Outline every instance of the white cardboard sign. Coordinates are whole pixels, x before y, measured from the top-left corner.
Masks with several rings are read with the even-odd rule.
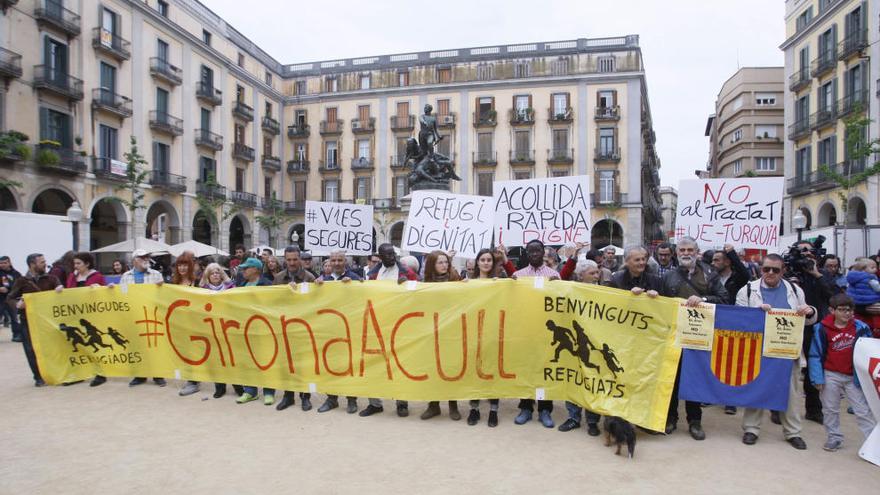
[[[310,201],[306,200],[305,213],[305,249],[316,255],[326,255],[337,249],[344,249],[348,255],[368,255],[372,253],[373,237],[373,205],[365,205]]]
[[[589,176],[572,176],[566,177],[509,181],[496,181],[493,185],[493,202],[495,213],[494,229],[495,241],[509,247],[525,246],[529,241],[537,239],[547,244],[561,244],[581,242],[590,243],[591,234]]]
[[[456,251],[456,257],[474,258],[480,249],[491,247],[493,214],[491,198],[482,196],[457,194],[440,191],[414,191],[412,195],[412,199],[402,241],[402,248],[411,252],[428,253],[435,250]]]

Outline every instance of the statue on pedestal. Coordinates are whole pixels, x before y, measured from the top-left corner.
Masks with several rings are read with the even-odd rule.
[[[412,137],[407,140],[406,155],[406,164],[413,168],[408,177],[410,190],[439,189],[450,190],[449,180],[462,180],[455,172],[452,162],[449,157],[435,151],[434,147],[444,138],[438,133],[436,117],[432,113],[433,107],[427,103],[424,108],[424,114],[419,117],[419,126],[418,141]]]

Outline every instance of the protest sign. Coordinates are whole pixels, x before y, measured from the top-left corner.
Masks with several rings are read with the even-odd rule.
[[[495,212],[494,230],[496,243],[501,243],[508,247],[524,246],[533,239],[537,239],[547,244],[561,244],[581,242],[590,242],[591,234],[589,183],[589,176],[574,176],[543,179],[533,179],[513,181],[496,181],[493,185],[493,201]]]
[[[306,201],[305,216],[305,249],[317,255],[326,255],[336,249],[342,249],[351,255],[368,255],[372,253],[373,243],[373,205],[348,204],[312,201]]]
[[[482,196],[454,194],[441,191],[414,191],[412,195],[411,207],[404,231],[402,248],[411,252],[426,253],[436,250],[447,252],[453,249],[458,257],[474,258],[480,249],[491,247],[493,212],[490,198]]]
[[[780,177],[762,178],[685,180],[680,182],[675,231],[676,241],[686,236],[692,237],[707,248],[722,246],[729,243],[739,248],[762,249],[776,248],[779,241],[779,229],[784,179]]]
[[[880,418],[880,339],[861,338],[856,341],[854,352],[854,365],[861,389],[864,394],[870,410],[875,418]],[[859,450],[859,457],[880,467],[880,424],[877,424]]]

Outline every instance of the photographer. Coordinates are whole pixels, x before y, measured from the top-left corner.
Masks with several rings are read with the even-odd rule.
[[[810,241],[800,241],[793,246],[785,257],[785,262],[788,272],[787,280],[801,287],[804,292],[806,303],[818,310],[817,318],[821,320],[828,314],[828,302],[835,292],[828,280],[818,268],[817,257],[823,257],[826,251],[821,247],[825,240],[824,236],[818,236],[815,247]],[[806,408],[805,419],[822,424],[823,420],[822,406],[818,390],[805,378],[804,383],[804,390],[806,398]],[[809,351],[812,341],[813,333],[809,327],[805,327],[803,346],[805,356]],[[807,377],[808,368],[803,371]]]
[[[836,293],[845,292],[848,284],[846,275],[842,273],[841,266],[841,262],[840,258],[834,255],[826,255],[821,266],[823,274],[826,278],[829,284]]]

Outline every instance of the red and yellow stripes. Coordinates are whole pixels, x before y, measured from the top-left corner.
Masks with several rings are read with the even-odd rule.
[[[748,384],[758,376],[760,368],[763,334],[758,332],[746,332],[715,329],[714,340],[711,358],[711,365],[713,373],[722,383],[732,386],[740,386]]]

